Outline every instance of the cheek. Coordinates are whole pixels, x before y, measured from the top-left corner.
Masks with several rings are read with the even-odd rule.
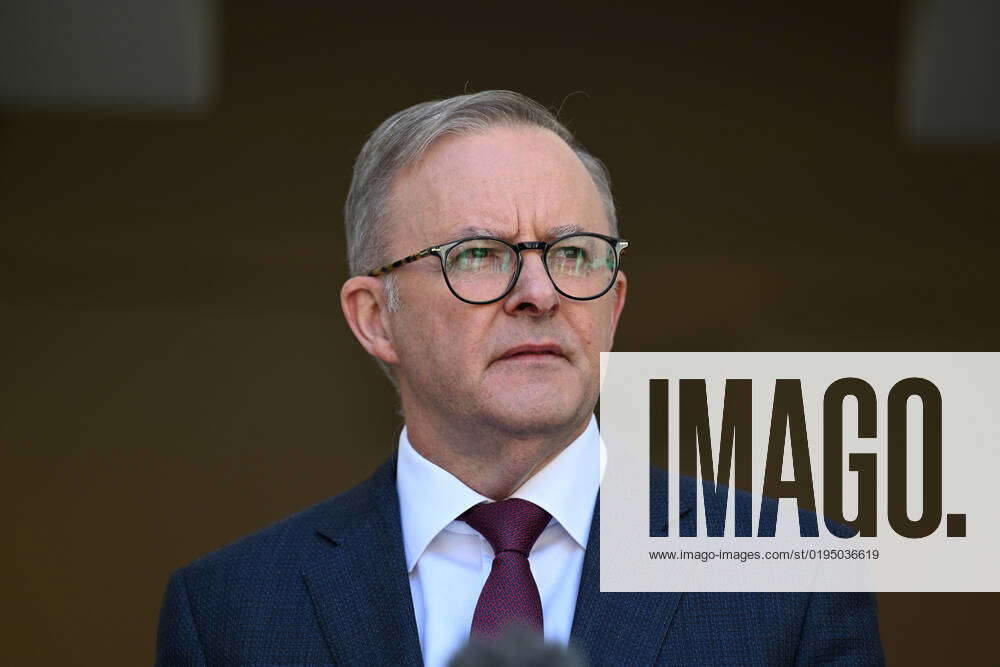
[[[463,308],[462,304],[442,306],[440,302],[419,304],[406,303],[400,315],[396,332],[398,348],[403,351],[404,363],[425,373],[437,376],[455,374],[467,377],[488,354],[487,344],[489,327],[488,314],[477,309]]]
[[[610,313],[604,313],[606,309],[602,308],[599,313],[583,313],[569,324],[578,337],[580,345],[587,353],[589,357],[598,357],[600,352],[609,351],[611,339]]]

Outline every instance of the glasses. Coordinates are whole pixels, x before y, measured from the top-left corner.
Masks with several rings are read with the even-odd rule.
[[[397,268],[434,254],[440,259],[445,280],[450,290],[461,301],[472,304],[486,304],[498,301],[510,293],[517,281],[523,265],[522,250],[539,250],[547,273],[555,288],[560,294],[574,300],[596,299],[606,293],[614,284],[619,268],[621,252],[628,247],[628,241],[594,233],[573,233],[548,242],[526,242],[513,244],[491,236],[470,237],[431,247],[369,272],[372,277],[383,275]]]

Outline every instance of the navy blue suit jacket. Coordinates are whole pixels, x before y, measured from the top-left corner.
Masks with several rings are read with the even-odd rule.
[[[404,556],[393,456],[365,483],[206,556],[171,575],[162,605],[158,636],[157,665],[239,664],[311,664],[420,665],[421,655]],[[599,593],[599,511],[595,508],[571,633],[571,642],[592,665],[765,664],[883,664],[874,595],[864,593]],[[666,525],[666,478],[657,474],[650,494],[653,525]]]

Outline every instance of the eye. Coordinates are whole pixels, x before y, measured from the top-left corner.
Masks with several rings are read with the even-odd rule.
[[[552,251],[552,253],[556,259],[568,259],[575,260],[587,258],[587,252],[584,248],[576,246],[559,246]]]
[[[484,247],[475,247],[461,250],[459,256],[460,261],[463,260],[475,260],[484,259],[494,252],[493,249]]]
[[[486,263],[496,259],[497,252],[495,248],[483,246],[462,247],[454,256],[453,263],[458,269],[472,269],[481,267]]]
[[[511,270],[513,263],[513,253],[507,246],[500,242],[487,239],[478,239],[464,242],[455,247],[448,256],[447,262],[449,270],[480,274],[486,272],[498,273]]]

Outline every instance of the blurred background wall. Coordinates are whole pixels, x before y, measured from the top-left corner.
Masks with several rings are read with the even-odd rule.
[[[993,350],[1000,330],[996,309],[1000,152],[990,113],[998,80],[973,39],[995,40],[997,24],[956,41],[969,12],[990,3],[816,2],[667,2],[642,10],[606,3],[557,11],[544,6],[391,7],[372,4],[177,1],[25,3],[0,4],[0,396],[0,484],[7,546],[3,570],[4,664],[141,664],[152,660],[159,602],[169,572],[197,556],[354,485],[391,452],[398,423],[392,390],[352,338],[339,312],[338,289],[346,273],[340,211],[354,157],[365,137],[386,115],[414,103],[467,90],[515,88],[556,109],[580,139],[610,166],[628,251],[629,301],[616,343],[619,350]],[[982,661],[994,644],[993,594],[893,594],[880,596],[883,641],[890,663]]]

